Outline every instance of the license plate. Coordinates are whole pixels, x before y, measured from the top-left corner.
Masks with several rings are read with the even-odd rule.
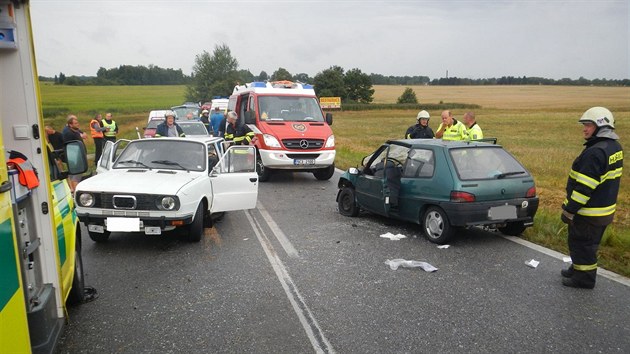
[[[161,230],[160,227],[145,227],[144,230],[146,235],[159,235],[161,234]]]
[[[294,161],[294,165],[313,165],[315,164],[315,160],[313,159],[295,159]]]
[[[104,226],[100,225],[97,225],[91,224],[89,225],[88,226],[88,231],[93,232],[100,233],[104,233]]]
[[[515,219],[517,216],[516,207],[512,205],[502,205],[504,206],[490,207],[488,213],[488,218],[491,220],[502,220]]]
[[[140,222],[139,218],[130,218],[112,217],[108,217],[106,221],[107,223],[107,230],[113,232],[140,232]]]

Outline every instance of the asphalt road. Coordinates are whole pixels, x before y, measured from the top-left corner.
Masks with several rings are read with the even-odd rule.
[[[95,287],[100,295],[97,300],[69,309],[70,318],[56,352],[61,353],[172,353],[213,352],[296,353],[321,352],[355,353],[522,352],[581,352],[630,353],[630,282],[624,277],[620,282],[601,276],[593,291],[562,287],[559,270],[565,266],[560,255],[480,229],[461,232],[447,249],[440,249],[420,236],[418,225],[395,222],[364,212],[355,219],[339,215],[335,206],[337,175],[327,182],[317,181],[308,173],[274,175],[270,182],[260,184],[258,209],[229,212],[196,244],[186,242],[176,233],[153,237],[137,234],[113,234],[107,244],[94,244],[84,232],[83,252],[86,284]],[[417,268],[390,269],[385,260],[398,258],[428,262],[440,270],[430,273]],[[378,236],[389,232],[408,236],[396,242]],[[524,265],[530,258],[541,262],[536,269]]]

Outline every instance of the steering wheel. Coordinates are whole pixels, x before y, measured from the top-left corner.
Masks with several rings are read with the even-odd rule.
[[[391,160],[395,162],[395,164],[399,165],[400,166],[404,165],[398,160],[392,157],[388,157],[387,160]]]

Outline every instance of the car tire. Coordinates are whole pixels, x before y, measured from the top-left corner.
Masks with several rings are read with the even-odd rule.
[[[333,163],[331,166],[313,171],[313,173],[314,177],[318,180],[329,180],[334,174],[335,170],[335,166]]]
[[[517,221],[519,222],[508,222],[505,227],[499,227],[498,230],[502,233],[506,235],[513,236],[519,236],[525,231],[526,227],[522,221]]]
[[[426,238],[433,243],[440,244],[444,244],[448,242],[454,234],[454,230],[448,220],[446,213],[440,207],[430,206],[425,212],[422,219],[422,228]]]
[[[188,227],[188,240],[192,242],[199,242],[203,234],[204,229],[203,224],[203,203],[200,203],[195,214],[193,221]]]
[[[76,236],[77,238],[75,248],[75,262],[73,280],[69,294],[66,302],[70,305],[78,304],[82,302],[84,298],[84,291],[85,283],[83,267],[81,249],[81,235],[79,231]],[[79,227],[77,224],[77,228]]]
[[[356,203],[355,197],[355,193],[354,188],[350,187],[344,187],[341,191],[338,198],[338,205],[339,213],[345,216],[356,217],[359,213],[360,208]]]
[[[271,171],[268,167],[264,166],[264,165],[260,157],[260,156],[257,157],[256,166],[256,171],[258,175],[258,178],[260,182],[268,182],[271,176]]]
[[[107,242],[109,238],[110,234],[110,232],[108,231],[104,231],[104,233],[88,232],[89,236],[94,242],[101,243]]]

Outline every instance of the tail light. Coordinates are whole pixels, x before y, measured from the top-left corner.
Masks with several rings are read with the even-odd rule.
[[[453,202],[474,202],[476,199],[474,194],[466,192],[458,191],[451,191],[450,196],[450,201]]]
[[[534,187],[530,187],[532,188],[529,188],[526,194],[527,199],[528,198],[535,197],[536,195],[536,188]]]

